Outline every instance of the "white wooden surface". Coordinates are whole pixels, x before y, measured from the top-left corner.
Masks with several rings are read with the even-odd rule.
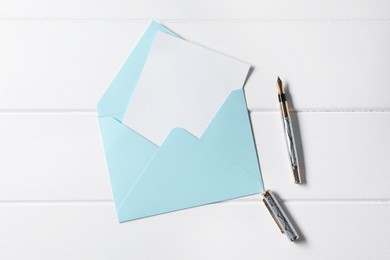
[[[382,0],[308,1],[268,1],[246,0],[241,1],[201,0],[94,1],[2,0],[0,7],[0,259],[328,259],[390,259],[390,203],[390,108],[388,70],[390,66],[390,2]],[[246,89],[265,185],[275,191],[302,235],[300,243],[290,243],[279,232],[258,196],[253,196],[122,224],[117,224],[95,111],[96,103],[148,23],[153,18],[159,20],[186,38],[251,63],[255,68],[247,84]],[[292,184],[280,121],[274,84],[277,75],[283,77],[288,85],[292,103],[306,182],[302,185]]]

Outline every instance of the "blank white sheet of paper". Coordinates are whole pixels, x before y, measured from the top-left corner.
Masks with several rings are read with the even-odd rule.
[[[173,128],[178,127],[184,128],[199,139],[232,90],[242,88],[249,71],[250,65],[227,56],[165,33],[159,32],[156,36],[147,60],[134,93],[131,99],[123,121],[127,126],[158,146],[162,144]]]

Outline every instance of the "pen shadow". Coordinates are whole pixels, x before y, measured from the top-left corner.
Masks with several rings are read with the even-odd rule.
[[[307,183],[307,178],[305,168],[305,161],[304,157],[302,141],[300,128],[299,119],[295,110],[294,107],[293,97],[291,95],[289,91],[289,87],[288,82],[284,82],[285,92],[286,98],[288,102],[289,107],[292,126],[294,133],[294,138],[296,146],[297,153],[299,164],[301,179],[301,185],[306,185]]]
[[[293,244],[303,245],[307,245],[308,243],[308,242],[305,236],[297,224],[286,209],[284,203],[279,196],[273,189],[272,192],[283,210],[287,217],[290,221],[292,225],[295,229],[299,236],[299,238],[293,242],[295,243]]]

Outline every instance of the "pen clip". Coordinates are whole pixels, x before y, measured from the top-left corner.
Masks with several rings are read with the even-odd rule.
[[[282,233],[283,233],[287,236],[290,241],[294,241],[299,238],[299,236],[289,219],[283,210],[273,194],[271,190],[267,190],[262,193],[261,194],[263,198],[263,202],[273,218]]]

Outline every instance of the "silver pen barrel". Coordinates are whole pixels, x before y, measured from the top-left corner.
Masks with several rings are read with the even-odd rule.
[[[298,159],[296,150],[296,146],[294,142],[294,137],[293,130],[290,119],[289,117],[283,117],[282,119],[284,130],[285,137],[288,153],[289,158],[292,168],[295,183],[301,183],[301,179],[300,176]]]

